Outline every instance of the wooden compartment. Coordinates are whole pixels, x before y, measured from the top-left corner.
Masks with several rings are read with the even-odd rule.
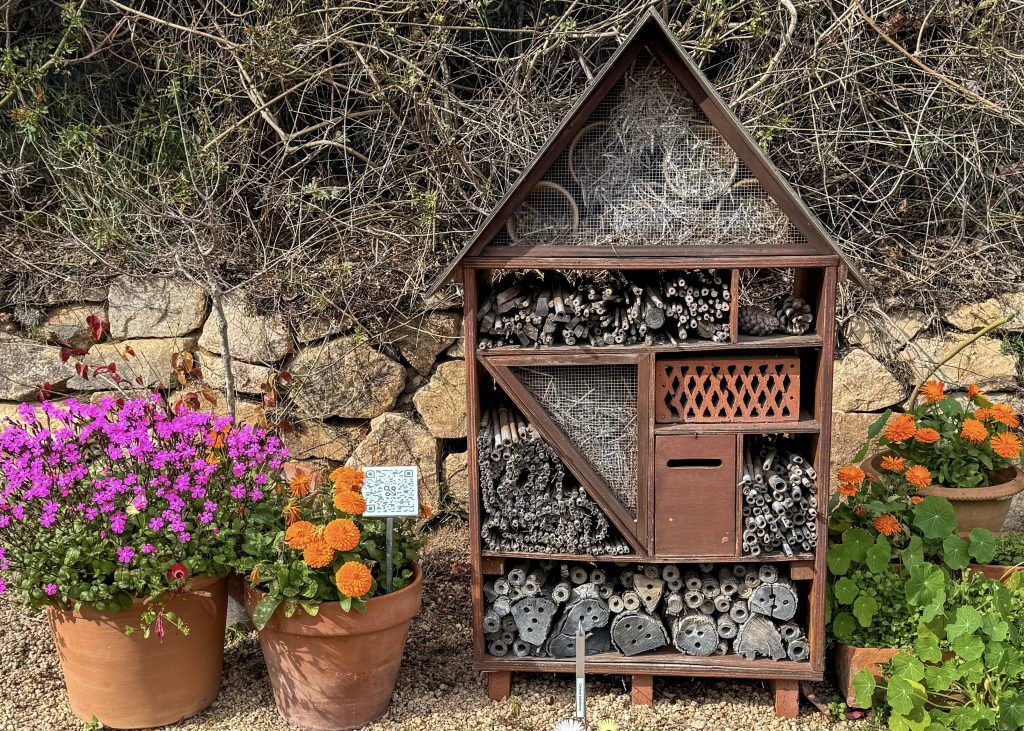
[[[734,556],[736,552],[737,451],[739,438],[735,435],[693,435],[664,435],[655,437],[654,494],[655,528],[654,533],[654,553],[662,556],[711,557]]]
[[[655,419],[659,423],[772,422],[797,421],[800,417],[800,358],[796,355],[757,354],[729,356],[693,356],[659,359],[657,363]]]

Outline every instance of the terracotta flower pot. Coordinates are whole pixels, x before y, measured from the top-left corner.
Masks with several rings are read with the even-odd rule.
[[[971,572],[980,573],[988,578],[1006,583],[1015,572],[1024,570],[1024,567],[1018,566],[1010,566],[986,564],[982,565],[972,564],[968,567]]]
[[[411,620],[420,610],[422,591],[422,575],[417,565],[413,583],[394,593],[369,599],[364,613],[343,611],[337,602],[323,603],[314,618],[300,608],[289,619],[280,608],[258,634],[279,713],[290,725],[337,730],[358,728],[379,718],[388,708],[398,674]],[[250,614],[265,594],[249,587],[246,592],[246,607]]]
[[[47,614],[63,672],[72,711],[76,717],[86,722],[96,719],[106,727],[125,729],[158,727],[190,717],[208,707],[219,693],[223,657],[227,596],[227,578],[200,577],[191,581],[191,591],[165,603],[165,609],[176,614],[189,626],[187,637],[174,627],[167,625],[162,642],[153,632],[147,639],[138,631],[125,635],[126,626],[138,627],[146,606],[138,599],[131,607],[119,612],[102,612],[87,608],[78,611],[48,606]],[[198,596],[197,590],[210,596]]]
[[[951,488],[934,486],[919,489],[918,494],[922,496],[935,496],[947,499],[952,505],[957,519],[959,532],[965,534],[974,528],[985,528],[994,532],[1001,531],[1011,506],[1013,496],[1024,491],[1024,474],[1016,467],[1011,467],[994,472],[992,476],[992,485],[985,487]],[[881,472],[880,466],[883,453],[872,456],[865,468],[877,473]]]
[[[862,669],[868,668],[877,681],[881,674],[879,665],[889,662],[901,650],[894,648],[866,648],[837,643],[832,652],[836,673],[838,688],[847,705],[852,708],[861,708],[856,699],[856,694],[854,690],[854,679]]]

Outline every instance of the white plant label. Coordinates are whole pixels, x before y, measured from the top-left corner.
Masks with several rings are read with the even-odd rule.
[[[415,517],[419,515],[418,483],[418,466],[388,466],[384,467],[364,467],[365,478],[362,491],[367,504],[363,517]]]

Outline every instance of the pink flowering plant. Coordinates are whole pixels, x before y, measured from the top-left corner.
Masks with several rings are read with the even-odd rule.
[[[20,405],[19,418],[0,427],[0,593],[7,592],[34,609],[46,604],[113,612],[128,607],[134,599],[145,599],[151,607],[142,620],[146,634],[153,625],[162,636],[164,619],[180,626],[173,614],[160,611],[161,602],[187,589],[190,576],[225,574],[238,555],[250,512],[279,486],[279,469],[288,455],[279,439],[254,426],[233,424],[232,417],[193,412],[181,407],[172,412],[157,393],[148,398],[129,400],[105,398],[95,405],[72,400]]]

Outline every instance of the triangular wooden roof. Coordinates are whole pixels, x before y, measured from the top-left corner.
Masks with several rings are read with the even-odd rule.
[[[489,216],[485,219],[452,262],[434,279],[425,297],[431,297],[450,277],[464,257],[479,254],[493,239],[541,180],[560,153],[567,148],[593,112],[627,71],[640,52],[647,48],[667,68],[720,134],[724,136],[737,155],[808,242],[807,255],[830,253],[838,255],[853,279],[863,287],[871,287],[864,276],[846,257],[814,214],[810,211],[720,96],[689,54],[681,46],[662,18],[653,8],[649,8],[567,115]],[[615,256],[627,258],[631,247],[619,247]],[[771,257],[771,249],[764,249],[765,257]],[[717,251],[717,255],[728,256],[729,251]]]

